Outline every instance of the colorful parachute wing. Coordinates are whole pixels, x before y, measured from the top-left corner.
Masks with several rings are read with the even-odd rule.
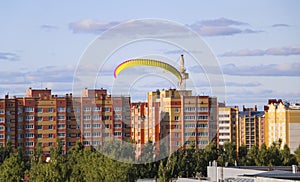
[[[128,68],[138,66],[146,66],[159,67],[166,70],[170,72],[177,77],[180,83],[182,82],[182,77],[180,73],[176,68],[171,65],[160,61],[149,59],[131,59],[133,60],[129,60],[122,63],[117,66],[114,71],[114,77],[116,78],[121,71]]]

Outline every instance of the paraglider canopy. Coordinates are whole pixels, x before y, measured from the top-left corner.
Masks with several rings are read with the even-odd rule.
[[[141,66],[146,66],[159,67],[164,69],[170,72],[174,75],[176,76],[179,81],[180,85],[182,81],[182,76],[180,72],[174,67],[171,65],[164,62],[158,61],[159,60],[145,59],[133,59],[131,60],[130,60],[123,62],[116,67],[114,71],[114,77],[116,78],[121,71],[128,68],[132,67]]]

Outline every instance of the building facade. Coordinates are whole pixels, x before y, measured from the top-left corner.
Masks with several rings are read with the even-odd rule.
[[[4,146],[9,139],[13,148],[21,147],[27,155],[31,155],[37,145],[41,145],[43,150],[44,154],[49,154],[52,146],[55,146],[58,139],[62,142],[63,148],[63,152],[67,152],[78,141],[82,142],[84,146],[89,147],[91,146],[101,148],[105,140],[114,139],[124,140],[126,141],[130,140],[130,97],[111,97],[105,89],[93,90],[85,89],[80,97],[73,97],[71,93],[63,96],[52,95],[50,89],[35,90],[30,88],[26,92],[26,96],[22,98],[10,98],[7,94],[4,99],[0,99],[0,144]]]
[[[248,150],[254,145],[258,146],[258,147],[263,143],[265,136],[265,127],[264,122],[265,124],[265,119],[264,112],[262,111],[257,111],[257,107],[251,108],[245,108],[244,105],[242,111],[239,111],[239,116],[237,126],[236,125],[237,131],[237,151],[239,147],[239,146],[244,145],[246,146]]]
[[[270,99],[267,106],[265,106],[266,132],[268,133],[265,138],[265,141],[268,147],[274,142],[282,141],[282,148],[286,143],[293,153],[300,144],[300,104],[295,104],[287,102],[283,102],[280,98],[279,100],[274,99]]]
[[[219,144],[222,145],[226,142],[230,142],[234,145],[236,145],[237,136],[236,129],[238,122],[238,113],[239,111],[237,106],[233,107],[227,106],[225,106],[225,103],[219,103],[218,110],[219,130],[219,134],[218,141],[219,139]]]

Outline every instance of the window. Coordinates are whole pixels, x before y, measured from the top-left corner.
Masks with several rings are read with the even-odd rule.
[[[11,115],[10,111],[6,111],[6,115],[9,116]]]
[[[91,107],[86,107],[88,106],[84,107],[84,111],[87,112],[87,111],[91,111]]]
[[[48,145],[49,147],[53,145],[53,143],[52,142],[48,142]]]
[[[43,111],[43,109],[41,108],[37,108],[37,111],[40,113],[44,112]]]
[[[179,141],[175,141],[174,144],[175,146],[179,146]]]
[[[24,118],[28,121],[34,120],[34,116],[30,115],[28,115]]]
[[[23,117],[21,116],[18,117],[18,122],[23,122]]]
[[[185,124],[185,126],[184,124],[185,128],[195,128],[195,124]]]
[[[85,146],[90,145],[90,141],[83,141],[83,145]]]
[[[106,120],[110,120],[110,116],[104,116],[103,119]]]
[[[72,129],[72,125],[67,125],[67,129]]]
[[[27,147],[34,146],[34,142],[25,142],[25,146]]]
[[[34,127],[34,125],[32,124],[26,124],[25,127],[27,129],[33,129]]]
[[[49,116],[48,119],[49,121],[53,121],[53,116]]]
[[[195,111],[195,107],[185,107],[184,110],[186,112],[194,112]]]
[[[177,138],[179,138],[180,134],[179,136],[179,133],[174,133],[174,137]]]
[[[101,124],[97,123],[96,123],[92,125],[94,129],[95,128],[101,128]]]
[[[91,116],[89,115],[84,115],[83,119],[86,120],[90,120],[91,118]]]
[[[199,115],[198,118],[198,120],[208,120],[208,116],[206,115]]]
[[[92,135],[94,137],[100,137],[101,136],[101,132],[93,132]]]
[[[110,108],[108,107],[104,107],[104,112],[110,112]]]
[[[121,115],[119,114],[114,114],[114,119],[117,120],[121,119]]]
[[[26,155],[30,155],[34,153],[33,152],[32,150],[26,150],[25,153]]]
[[[42,121],[43,119],[43,117],[39,116],[37,118],[38,121]]]
[[[80,138],[80,133],[77,133],[76,136],[76,138]]]
[[[198,111],[201,112],[207,112],[208,111],[208,107],[198,107]]]
[[[93,146],[97,146],[100,145],[100,141],[94,141],[93,139],[92,144]]]
[[[28,112],[34,112],[34,108],[32,107],[25,107],[25,111]]]
[[[0,134],[0,139],[3,139],[4,137],[4,135],[2,134]]]
[[[75,116],[76,121],[79,122],[80,120],[80,116]]]
[[[71,107],[67,107],[67,111],[69,114],[72,110],[72,108]]]
[[[58,107],[57,110],[57,112],[65,112],[65,107]]]
[[[202,124],[198,123],[197,126],[199,128],[208,128],[208,124]]]
[[[33,138],[34,137],[34,133],[26,133],[25,137],[26,135],[26,138]]]
[[[18,139],[22,139],[23,138],[23,134],[18,134]]]
[[[59,132],[58,135],[59,138],[65,137],[65,133],[63,133]]]
[[[175,116],[174,119],[175,121],[179,121],[179,116]]]
[[[20,108],[19,106],[18,110],[18,114],[21,114],[23,112],[23,108]],[[1,111],[0,109],[0,113],[1,115]]]
[[[195,116],[193,115],[185,115],[184,118],[186,120],[195,120]]]
[[[179,113],[180,109],[179,108],[175,108],[174,111],[174,112]]]
[[[23,130],[23,126],[22,125],[18,125],[18,130]]]
[[[174,129],[180,129],[180,125],[174,125]]]
[[[50,130],[54,129],[53,128],[53,125],[49,125],[48,128]]]
[[[0,114],[4,114],[4,110],[2,109],[0,109]]]
[[[91,125],[89,124],[84,124],[83,127],[86,128],[90,128]]]
[[[93,109],[93,111],[100,111],[101,109],[101,107],[99,106],[94,106]]]
[[[207,145],[208,143],[208,141],[206,140],[198,140],[197,143],[197,145]]]
[[[114,124],[114,128],[121,128],[121,124]]]
[[[48,112],[53,112],[53,108],[48,108]]]
[[[53,138],[53,134],[51,132],[49,135],[48,133],[48,138]]]
[[[122,108],[117,106],[115,108],[114,106],[114,111],[121,111]]]
[[[77,107],[74,109],[76,110],[74,111],[79,113],[80,112],[80,108],[78,107]]]
[[[190,137],[195,136],[195,132],[186,132],[185,135],[185,137]]]
[[[0,131],[3,131],[4,130],[4,126],[0,126]]]
[[[58,129],[60,129],[65,128],[65,124],[58,124]]]
[[[58,120],[65,120],[65,116],[63,115],[58,115]]]
[[[42,134],[38,134],[37,137],[38,138],[42,138]]]
[[[115,131],[114,134],[114,136],[121,136],[121,132]]]
[[[105,124],[105,128],[110,128],[110,125],[109,124]]]
[[[4,118],[1,117],[0,120],[0,122],[4,122]]]
[[[90,132],[84,132],[84,137],[90,137]]]
[[[207,137],[208,136],[208,132],[199,132],[198,131],[197,136],[203,137]]]
[[[42,125],[38,125],[38,130],[42,130]]]
[[[100,116],[101,115],[97,114],[92,116],[93,120],[100,120]]]

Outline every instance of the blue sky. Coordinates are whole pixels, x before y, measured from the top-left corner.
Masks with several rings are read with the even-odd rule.
[[[243,2],[242,1],[191,1],[187,2],[165,1],[111,1],[107,2],[93,1],[62,1],[11,1],[1,2],[0,11],[0,21],[1,25],[0,32],[0,94],[2,98],[4,94],[17,95],[25,94],[25,90],[30,86],[34,88],[49,87],[56,93],[61,94],[72,91],[72,87],[74,72],[82,54],[91,42],[105,31],[117,24],[136,19],[150,18],[171,20],[186,26],[199,34],[214,53],[223,71],[226,87],[226,101],[228,105],[245,105],[252,108],[255,103],[261,108],[269,98],[281,98],[289,101],[300,102],[300,86],[299,82],[300,72],[300,22],[297,20],[299,16],[299,1],[255,1]],[[179,57],[174,50],[173,55],[168,57]],[[204,94],[210,94],[207,89],[203,88]],[[144,86],[141,81],[137,86]],[[109,84],[102,87],[109,87]],[[194,70],[190,68],[190,72]]]

